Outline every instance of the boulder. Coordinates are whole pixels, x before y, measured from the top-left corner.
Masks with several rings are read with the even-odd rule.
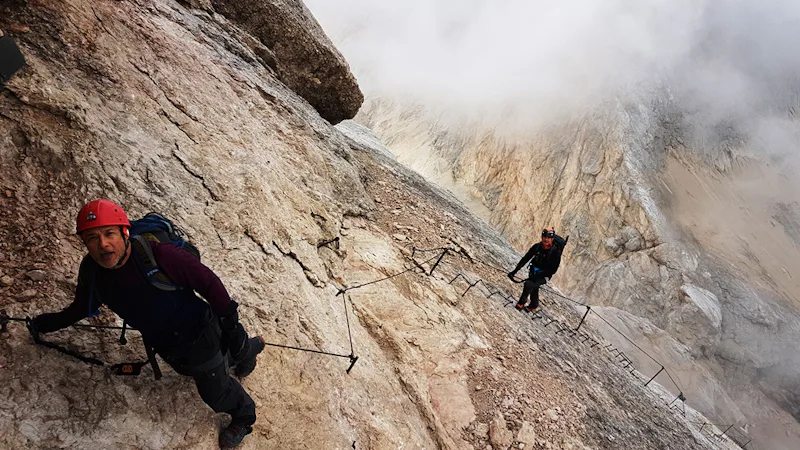
[[[513,438],[513,434],[507,427],[506,422],[501,413],[497,412],[489,426],[489,431],[490,443],[494,449],[507,449],[512,444]]]
[[[35,269],[27,272],[26,271],[26,276],[30,279],[34,281],[44,281],[48,276],[46,271],[39,269]]]
[[[517,434],[516,441],[521,443],[525,445],[525,448],[532,448],[537,441],[537,434],[535,429],[531,423],[524,420],[520,429]]]
[[[693,272],[697,270],[699,262],[697,255],[686,247],[676,243],[671,242],[656,246],[651,255],[659,264],[664,265],[671,269],[678,270],[685,272]]]
[[[215,10],[257,38],[274,54],[277,74],[281,81],[311,104],[323,118],[334,124],[354,117],[364,100],[363,95],[345,59],[328,38],[314,17],[301,0],[273,0],[251,1],[211,0]]]

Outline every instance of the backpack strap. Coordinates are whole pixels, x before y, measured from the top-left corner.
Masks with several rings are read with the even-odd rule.
[[[159,268],[151,247],[148,240],[144,237],[140,235],[135,235],[130,238],[132,249],[132,255],[141,272],[151,285],[161,290],[168,291],[175,291],[183,289],[177,285]]]

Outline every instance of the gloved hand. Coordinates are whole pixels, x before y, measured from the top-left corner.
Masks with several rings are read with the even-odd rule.
[[[238,315],[238,305],[232,301],[232,305],[228,311],[227,310],[223,316],[222,313],[219,317],[221,328],[224,331],[222,332],[235,330],[235,329],[239,322]]]
[[[516,273],[517,272],[513,271],[507,274],[510,280],[515,281],[514,276],[515,278]]]
[[[224,315],[220,315],[219,318],[222,335],[221,340],[235,362],[238,359],[247,351],[247,335],[243,327],[239,322],[238,311],[238,304],[232,300],[229,309]]]

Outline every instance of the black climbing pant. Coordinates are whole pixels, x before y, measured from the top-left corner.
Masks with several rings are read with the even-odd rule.
[[[230,414],[234,422],[245,425],[251,425],[256,422],[255,406],[254,402],[238,381],[231,377],[228,372],[228,363],[220,343],[221,331],[217,318],[213,317],[206,325],[197,339],[190,343],[170,348],[157,348],[156,350],[167,363],[179,374],[192,377],[196,384],[197,390],[202,400],[216,412],[224,412]]]
[[[229,375],[227,365],[224,361],[213,368],[193,376],[198,392],[205,403],[211,407],[215,412],[224,412],[230,414],[234,423],[245,425],[252,425],[256,422],[255,406],[254,402],[244,389],[241,384]]]
[[[538,308],[539,304],[539,288],[547,282],[545,278],[539,278],[537,279],[527,279],[524,284],[522,293],[517,303],[524,306],[530,295],[531,302],[528,306],[528,308]]]

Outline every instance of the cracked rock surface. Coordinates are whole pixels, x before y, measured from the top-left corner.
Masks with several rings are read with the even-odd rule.
[[[267,347],[244,385],[256,401],[258,421],[241,448],[483,449],[487,447],[681,449],[715,448],[708,438],[711,428],[701,432],[682,415],[666,406],[672,395],[653,384],[644,389],[642,377],[590,343],[604,341],[600,329],[589,323],[583,328],[595,339],[586,343],[509,308],[497,297],[487,298],[486,285],[514,296],[516,290],[495,267],[509,267],[518,256],[506,240],[454,198],[366,143],[376,140],[350,138],[365,130],[336,129],[270,67],[253,37],[223,15],[209,13],[218,2],[155,0],[68,2],[10,1],[0,5],[0,26],[18,40],[29,64],[1,90],[0,101],[0,307],[16,318],[59,309],[70,303],[83,246],[73,233],[75,213],[84,202],[100,196],[119,201],[134,218],[156,209],[181,226],[238,302],[244,327],[274,343],[341,354],[344,358]],[[33,343],[23,325],[13,321],[0,337],[0,448],[51,448],[188,449],[213,447],[225,417],[215,415],[199,400],[191,381],[162,365],[165,378],[154,382],[147,366],[139,377],[122,377]],[[69,328],[46,336],[50,340],[109,363],[144,359],[141,338],[132,330],[124,347],[112,331]],[[567,322],[574,312],[549,298],[545,310]],[[448,252],[431,276],[436,254],[419,250],[446,247]],[[105,310],[92,324],[119,324],[119,319]],[[356,364],[347,375],[350,327]],[[464,280],[486,280],[466,293]]]
[[[513,135],[424,115],[423,108],[386,97],[369,98],[355,120],[376,132],[398,160],[452,192],[474,212],[502,232],[519,251],[527,250],[545,226],[554,226],[559,233],[570,237],[561,268],[552,281],[571,295],[593,305],[606,306],[632,314],[642,324],[631,328],[631,337],[670,367],[679,367],[691,384],[686,393],[692,404],[723,423],[747,423],[759,443],[780,448],[800,446],[800,360],[792,346],[800,337],[800,277],[797,204],[800,188],[788,164],[783,168],[760,156],[730,129],[709,142],[694,142],[690,115],[677,109],[667,93],[649,93],[606,103],[584,113],[525,134]],[[640,368],[651,364],[649,357],[634,349],[631,356]],[[666,336],[643,333],[644,329],[667,330]],[[664,379],[677,396],[681,388]],[[674,341],[664,349],[663,338]]]

